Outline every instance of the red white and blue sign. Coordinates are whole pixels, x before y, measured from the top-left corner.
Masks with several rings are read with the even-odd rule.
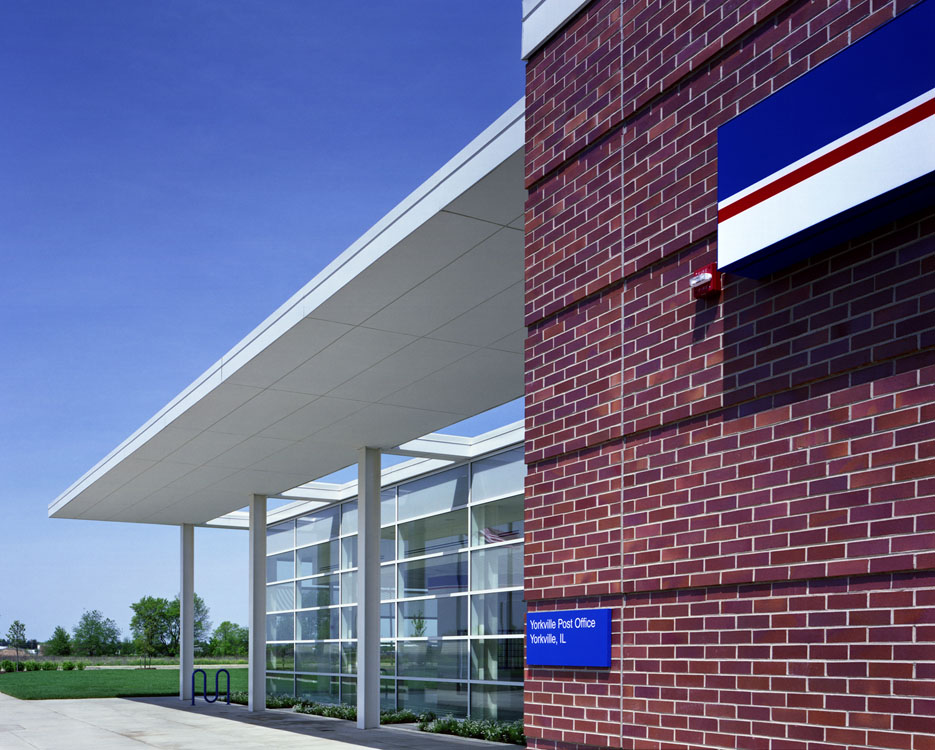
[[[527,613],[526,632],[526,662],[528,666],[573,667],[609,667],[611,663],[611,608],[601,608]]]
[[[931,48],[935,35],[935,0],[923,1],[718,129],[718,267],[741,275],[758,277],[935,202],[935,67]]]

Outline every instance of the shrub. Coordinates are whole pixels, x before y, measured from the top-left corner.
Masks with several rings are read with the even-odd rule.
[[[267,708],[291,708],[301,700],[290,695],[280,694],[267,694],[266,703]],[[248,705],[249,695],[247,691],[232,691],[230,695],[232,704]]]
[[[522,721],[506,722],[487,720],[476,720],[470,719],[460,720],[448,716],[443,718],[426,721],[420,720],[419,727],[422,731],[441,733],[486,740],[526,745]]]
[[[40,666],[38,662],[31,660],[23,663],[24,671],[30,672],[39,670]]]
[[[84,670],[88,664],[80,661],[75,663],[75,668],[80,671],[80,670]]]
[[[10,660],[2,660],[0,663],[0,668],[5,672],[12,672],[15,667],[14,662]]]
[[[40,663],[41,670],[46,671],[57,671],[58,667],[57,663],[48,661]]]
[[[65,671],[70,671],[75,669],[75,665],[73,662],[69,661],[64,661],[62,664],[62,669]]]
[[[323,704],[314,702],[305,701],[301,701],[293,708],[296,712],[342,719],[347,720],[356,720],[357,714],[356,706],[346,705]]]
[[[301,701],[292,695],[280,694],[272,694],[266,696],[266,704],[267,708],[292,708]]]
[[[396,711],[381,711],[380,720],[381,724],[412,723],[419,721],[419,716],[409,709],[404,709]]]

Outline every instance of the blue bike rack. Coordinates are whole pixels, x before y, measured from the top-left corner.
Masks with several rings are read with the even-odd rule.
[[[230,675],[228,670],[224,669],[217,670],[215,677],[215,694],[214,698],[209,698],[207,692],[207,675],[204,669],[195,669],[192,674],[192,694],[191,705],[195,705],[196,692],[195,687],[196,675],[200,672],[203,676],[203,697],[207,703],[214,703],[220,698],[219,685],[219,678],[222,671],[226,676],[227,704],[230,705]]]

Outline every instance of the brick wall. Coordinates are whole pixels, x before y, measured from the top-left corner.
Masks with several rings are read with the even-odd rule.
[[[526,439],[528,464],[525,555],[527,604],[530,610],[558,609],[568,606],[608,606],[617,611],[612,669],[601,673],[547,669],[527,670],[525,686],[526,733],[532,746],[555,739],[598,746],[620,743],[622,691],[619,612],[622,604],[622,450],[621,349],[622,299],[621,227],[622,223],[620,17],[619,0],[600,0],[591,4],[552,42],[542,49],[528,65],[526,112],[526,182],[529,193],[526,215]]]
[[[616,609],[611,670],[526,669],[526,724],[531,747],[746,748],[753,750],[842,750],[849,748],[935,749],[935,325],[935,214],[916,214],[759,281],[728,277],[720,300],[693,301],[686,282],[693,268],[716,259],[716,127],[914,4],[910,2],[666,2],[594,0],[530,59],[527,71],[527,478],[526,595],[530,611],[607,605]]]

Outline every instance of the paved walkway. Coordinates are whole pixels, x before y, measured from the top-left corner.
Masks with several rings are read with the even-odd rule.
[[[142,750],[147,747],[168,750],[289,750],[300,748],[304,750],[369,748],[393,750],[454,750],[505,749],[511,746],[462,738],[433,735],[406,728],[384,727],[374,730],[359,731],[351,722],[273,710],[251,715],[244,706],[198,703],[193,707],[174,698],[102,699],[24,701],[0,694],[0,750]]]

